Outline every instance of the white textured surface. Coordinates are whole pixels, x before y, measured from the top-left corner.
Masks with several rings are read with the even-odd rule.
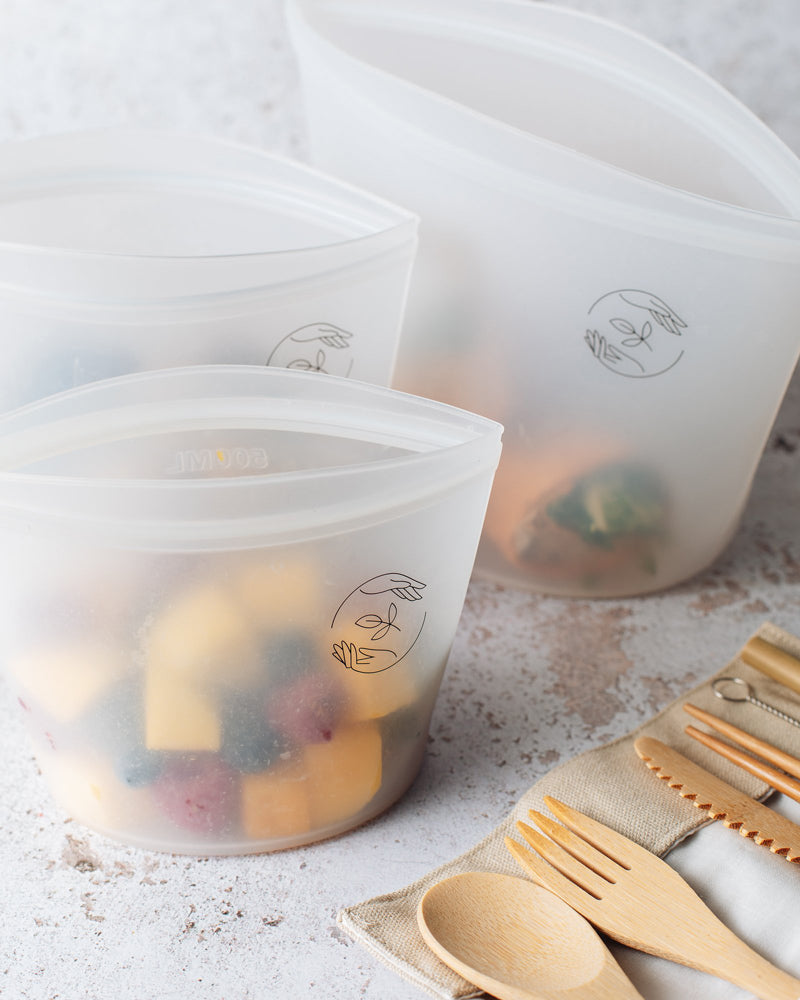
[[[626,601],[572,602],[516,593],[479,582],[472,585],[434,720],[427,761],[411,792],[391,812],[347,837],[293,852],[252,858],[197,860],[150,854],[116,845],[75,825],[53,807],[31,757],[14,707],[3,689],[0,701],[0,830],[3,918],[0,924],[0,995],[15,1000],[248,1000],[321,996],[329,1000],[411,1000],[420,994],[343,937],[334,924],[338,907],[405,884],[465,848],[491,829],[526,787],[561,759],[625,732],[727,659],[765,618],[800,633],[800,383],[795,379],[765,453],[742,528],[725,557],[705,575],[665,595]],[[0,140],[104,124],[131,123],[207,132],[302,156],[305,141],[294,67],[278,0],[0,0]],[[691,59],[726,85],[800,153],[800,7],[795,0],[572,0],[566,5],[601,14],[643,31]],[[702,994],[714,1000],[714,982]]]

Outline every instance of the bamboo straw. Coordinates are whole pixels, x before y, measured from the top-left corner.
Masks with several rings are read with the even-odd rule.
[[[740,657],[744,662],[796,692],[800,694],[800,661],[790,654],[755,635],[745,645],[740,652]]]

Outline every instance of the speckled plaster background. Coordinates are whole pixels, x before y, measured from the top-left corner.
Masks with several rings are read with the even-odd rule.
[[[795,378],[763,457],[741,529],[724,557],[701,577],[662,595],[625,601],[569,601],[510,591],[485,583],[472,583],[434,719],[426,762],[414,787],[390,813],[345,837],[301,850],[264,857],[197,860],[149,853],[117,845],[80,827],[54,807],[35,767],[12,701],[0,687],[0,864],[3,916],[0,926],[0,996],[16,1000],[250,1000],[320,996],[328,1000],[411,1000],[420,994],[342,936],[334,923],[338,907],[403,885],[482,838],[534,780],[562,759],[625,732],[729,658],[765,618],[800,632],[800,385]],[[301,102],[279,0],[0,0],[0,141],[48,132],[130,122],[216,134],[302,157],[306,151]],[[800,152],[800,6],[793,0],[571,0],[563,4],[607,16],[654,37],[707,70],[759,114],[796,152]]]

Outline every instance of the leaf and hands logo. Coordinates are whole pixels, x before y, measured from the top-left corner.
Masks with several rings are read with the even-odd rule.
[[[687,325],[670,305],[652,293],[635,289],[624,289],[611,292],[598,299],[591,307],[588,314],[591,324],[586,330],[584,340],[595,358],[609,370],[628,378],[644,378],[659,375],[673,368],[683,358]]]
[[[418,640],[426,623],[425,592],[426,584],[408,575],[400,573],[388,573],[371,578],[360,585],[347,596],[334,614],[331,627],[337,637],[332,646],[332,655],[347,669],[362,673],[379,673],[394,666],[407,656]]]

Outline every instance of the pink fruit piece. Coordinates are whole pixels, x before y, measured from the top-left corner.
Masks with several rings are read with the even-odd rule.
[[[234,771],[213,755],[184,756],[169,763],[153,788],[154,797],[163,814],[177,826],[198,833],[208,834],[219,833],[237,823],[238,780]]]
[[[342,698],[335,681],[323,674],[310,674],[301,677],[273,692],[267,707],[267,717],[270,724],[283,733],[288,740],[297,745],[326,742],[331,740],[341,714]]]

